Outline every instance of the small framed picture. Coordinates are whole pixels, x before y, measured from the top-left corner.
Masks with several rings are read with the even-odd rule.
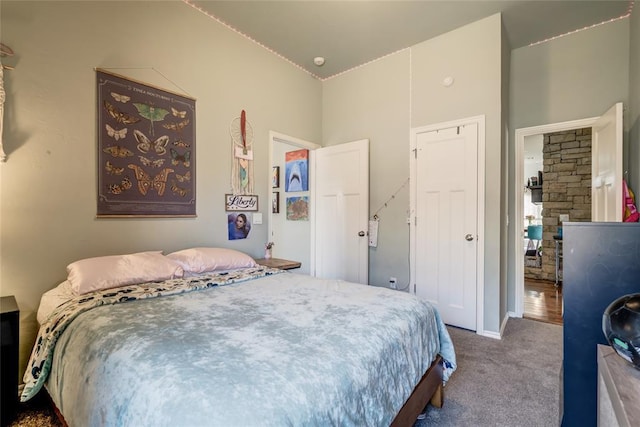
[[[225,211],[258,211],[258,195],[241,195],[225,194]]]
[[[308,221],[308,214],[309,196],[300,196],[298,197],[286,197],[286,219],[293,221]]]
[[[272,168],[272,188],[279,188],[280,174],[280,168],[279,166],[275,166],[273,167]]]
[[[272,213],[279,213],[279,192],[273,192],[272,195]]]

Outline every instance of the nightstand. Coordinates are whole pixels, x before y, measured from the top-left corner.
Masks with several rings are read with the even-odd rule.
[[[19,348],[19,310],[15,299],[12,295],[5,297],[0,297],[0,339],[1,343],[0,350],[0,382],[1,386],[0,403],[1,408],[0,421],[2,426],[8,425],[16,415],[18,400],[18,370]]]
[[[259,259],[255,259],[257,264],[272,268],[276,268],[286,270],[300,268],[301,262],[275,258],[270,258],[268,259],[264,258]]]

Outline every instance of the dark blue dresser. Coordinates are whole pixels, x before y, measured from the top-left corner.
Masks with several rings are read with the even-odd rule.
[[[597,426],[597,344],[608,344],[602,332],[602,316],[605,309],[612,301],[625,294],[640,293],[640,223],[563,223],[564,250],[563,278],[564,313],[563,318],[563,361],[561,414],[563,427],[584,426]]]

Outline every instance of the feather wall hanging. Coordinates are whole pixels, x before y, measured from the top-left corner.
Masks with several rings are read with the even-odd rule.
[[[242,110],[240,117],[233,119],[230,125],[230,132],[232,140],[232,171],[231,184],[233,195],[249,195],[253,194],[254,188],[253,163],[253,130],[250,124],[246,119],[246,112]]]
[[[13,67],[5,65],[0,62],[0,162],[6,161],[6,155],[3,148],[2,138],[3,130],[3,124],[4,106],[6,95],[4,88],[4,70],[12,70]],[[8,46],[0,42],[0,57],[13,56],[14,54],[13,50]]]

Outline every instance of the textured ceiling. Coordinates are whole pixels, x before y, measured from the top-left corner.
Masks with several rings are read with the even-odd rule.
[[[568,1],[481,1],[365,1],[361,0],[339,1],[227,1],[183,0],[189,4],[251,38],[316,76],[324,79],[491,15],[501,12],[508,39],[513,49],[624,16],[630,14],[632,2],[625,0],[591,1],[572,0]],[[312,59],[321,55],[327,59],[322,67],[315,66]]]

